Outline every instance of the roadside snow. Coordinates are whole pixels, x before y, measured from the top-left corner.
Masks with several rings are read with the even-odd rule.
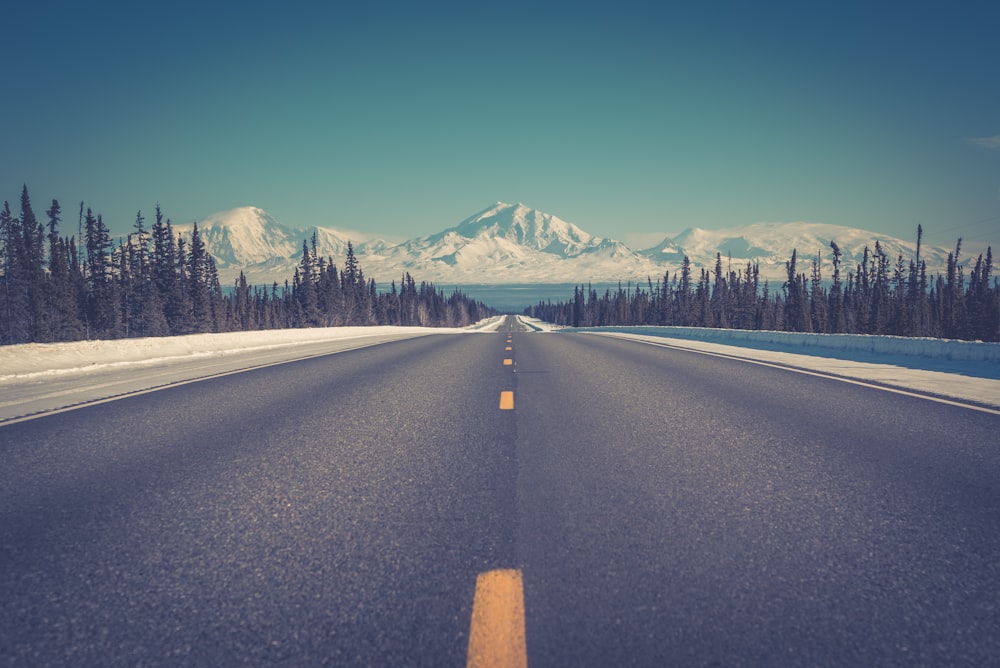
[[[539,331],[546,332],[555,331],[561,329],[560,327],[533,317],[523,316],[516,316],[521,323],[533,331]]]
[[[495,317],[465,328],[396,327],[392,326],[312,328],[201,334],[183,336],[0,346],[0,383],[33,376],[84,373],[113,368],[120,369],[160,365],[164,363],[196,358],[213,358],[327,342],[369,338],[388,335],[420,336],[438,333],[459,333],[495,331],[503,318]]]
[[[915,361],[916,367],[926,369],[931,361],[941,367],[974,375],[991,374],[987,377],[1000,378],[1000,343],[912,337],[841,334],[826,334],[669,326],[671,327],[599,327],[582,329],[578,331],[621,333],[704,341],[764,350],[797,352],[867,361],[883,362],[888,358]]]
[[[757,332],[734,330],[700,330],[695,328],[652,327],[563,329],[562,332],[578,332],[623,338],[807,370],[885,386],[943,397],[1000,410],[1000,344],[928,339],[908,340],[902,337],[885,337]],[[696,336],[706,340],[692,340],[683,336]]]
[[[488,332],[497,330],[504,318],[494,317],[466,328],[391,327],[387,326],[322,328],[193,335],[172,337],[0,346],[0,424],[44,413],[244,370],[426,335]]]
[[[250,368],[413,337],[444,333],[496,332],[504,320],[501,315],[464,328],[380,327],[348,327],[280,330],[105,341],[0,346],[0,423],[29,415]],[[626,338],[808,370],[928,394],[1000,409],[1000,344],[891,337],[803,334],[672,327],[592,328],[558,328],[539,319],[517,316],[529,329],[539,332],[579,332]]]

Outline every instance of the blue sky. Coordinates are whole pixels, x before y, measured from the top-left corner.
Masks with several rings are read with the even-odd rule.
[[[1000,237],[1000,6],[996,2],[912,3],[734,3],[586,2],[418,3],[414,2],[248,3],[69,3],[40,0],[4,11],[0,164],[1,197],[15,205],[24,182],[39,212],[57,197],[65,212],[64,233],[75,227],[76,209],[83,199],[117,232],[127,232],[140,208],[149,220],[157,201],[174,223],[187,223],[237,205],[257,205],[291,226],[326,225],[403,238],[437,232],[499,200],[527,204],[576,223],[589,232],[643,246],[689,227],[717,228],[763,221],[806,221],[848,225],[911,239],[922,223],[929,241],[952,244],[957,236],[995,243]]]

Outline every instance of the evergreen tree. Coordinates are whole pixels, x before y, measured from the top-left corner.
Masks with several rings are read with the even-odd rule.
[[[784,286],[783,318],[787,331],[808,332],[811,328],[811,320],[806,311],[806,294],[797,272],[797,250],[793,249],[790,260],[786,264],[787,280]]]
[[[301,316],[301,326],[310,327],[319,326],[321,322],[317,291],[318,286],[317,265],[315,260],[316,236],[314,231],[311,253],[309,244],[303,240],[302,249],[302,259],[296,271],[293,281],[293,289]]]
[[[24,291],[28,311],[27,315],[28,341],[50,341],[50,325],[48,321],[48,296],[46,292],[47,282],[45,271],[44,248],[44,227],[37,219],[32,208],[27,188],[23,185],[21,197],[21,229],[24,239],[20,247],[23,255],[19,263],[19,269],[22,273],[21,278],[21,287]]]
[[[942,291],[943,309],[942,335],[946,338],[959,338],[963,332],[964,310],[963,291],[964,279],[962,273],[962,268],[959,262],[961,247],[961,238],[959,238],[954,253],[949,253],[947,264],[946,282]]]
[[[811,331],[820,333],[829,331],[827,306],[827,296],[824,291],[822,282],[821,253],[818,252],[813,261],[810,294]]]
[[[140,210],[137,215],[128,243],[129,265],[134,294],[134,304],[129,316],[131,320],[130,327],[135,336],[164,336],[170,333],[159,291],[156,286],[151,234],[145,228],[145,220]]]
[[[655,285],[647,278],[648,290],[620,286],[600,297],[592,287],[575,286],[571,301],[538,303],[526,312],[560,325],[594,326],[643,324],[712,326],[797,331],[824,331],[862,333],[878,332],[912,336],[940,335],[995,341],[1000,340],[1000,286],[992,274],[992,249],[978,259],[966,286],[960,261],[961,239],[950,259],[947,273],[929,283],[925,264],[919,253],[922,228],[918,228],[917,258],[911,261],[900,255],[893,266],[879,241],[873,252],[866,246],[863,261],[842,280],[842,252],[834,240],[830,242],[833,261],[833,281],[828,293],[822,278],[822,253],[813,258],[811,278],[797,271],[797,251],[786,264],[787,277],[781,295],[771,295],[767,280],[760,287],[758,267],[749,262],[744,272],[725,269],[717,252],[714,273],[703,268],[693,292],[682,288],[690,283],[690,263],[671,279],[668,271]]]
[[[152,261],[151,274],[167,327],[170,334],[186,333],[185,307],[183,301],[183,288],[178,268],[178,250],[170,220],[165,220],[159,205],[156,204],[154,223],[151,229],[152,247]]]
[[[67,239],[60,238],[58,230],[61,210],[58,201],[53,198],[51,208],[47,211],[48,221],[49,258],[48,269],[48,300],[50,336],[49,341],[69,341],[81,339],[83,335],[83,325],[79,316],[79,302],[75,287],[74,248]]]
[[[187,295],[190,302],[190,331],[197,333],[203,333],[213,331],[214,323],[209,277],[209,257],[196,222],[194,223],[191,235],[186,267],[187,289]]]
[[[828,297],[828,318],[830,326],[829,331],[836,333],[842,333],[846,331],[846,323],[844,311],[844,303],[840,269],[842,261],[842,253],[836,242],[831,240],[830,244],[833,260],[833,281]]]
[[[692,267],[689,257],[685,255],[682,263],[680,284],[676,294],[676,305],[675,310],[677,314],[673,320],[678,324],[684,326],[688,326],[692,324],[691,311],[691,304],[692,282],[691,277]]]
[[[29,311],[28,296],[26,286],[28,272],[24,266],[25,253],[23,248],[24,238],[20,220],[12,214],[9,204],[6,200],[0,213],[0,242],[3,252],[3,293],[4,305],[3,342],[7,344],[30,342],[31,328],[28,316]]]
[[[85,218],[85,236],[87,260],[86,266],[87,294],[86,310],[88,330],[87,334],[88,338],[114,338],[118,332],[118,312],[115,286],[113,281],[112,248],[109,232],[100,214],[96,218],[88,207]]]

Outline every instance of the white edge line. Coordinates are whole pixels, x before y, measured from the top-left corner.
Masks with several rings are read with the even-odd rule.
[[[601,332],[594,333],[621,340],[632,341],[644,344],[728,359],[749,363],[852,384],[915,398],[927,400],[947,405],[969,409],[1000,416],[1000,410],[932,395],[919,393],[824,372],[815,371],[793,366],[780,364],[734,355],[689,348],[679,345],[621,336],[617,336],[613,333]]]

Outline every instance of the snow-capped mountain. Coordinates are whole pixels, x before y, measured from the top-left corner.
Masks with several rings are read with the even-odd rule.
[[[686,255],[696,267],[714,268],[717,253],[721,254],[724,263],[728,266],[730,259],[734,269],[744,269],[749,262],[759,265],[762,277],[785,280],[787,276],[786,265],[793,250],[797,251],[797,273],[810,273],[813,258],[820,254],[824,276],[830,278],[832,274],[832,253],[830,242],[835,242],[842,253],[841,271],[845,276],[863,262],[865,246],[872,254],[877,240],[893,266],[901,254],[907,263],[916,256],[916,241],[907,241],[861,229],[821,223],[779,223],[761,222],[744,226],[715,230],[690,228],[678,235],[666,238],[658,245],[638,253],[663,265],[679,265]],[[921,256],[932,273],[946,267],[949,250],[924,244],[921,248]]]
[[[265,284],[276,281],[281,283],[293,275],[295,266],[301,261],[303,240],[310,243],[315,233],[317,252],[324,257],[332,257],[339,263],[346,254],[349,239],[347,234],[333,228],[317,226],[303,228],[284,225],[260,208],[248,206],[217,213],[207,217],[198,223],[199,232],[209,253],[215,258],[221,281],[232,283],[242,270],[251,283]],[[358,241],[354,239],[353,244],[360,254],[367,248],[376,252],[386,246],[381,240]],[[192,226],[176,226],[175,230],[189,237]]]
[[[461,222],[458,226],[427,238],[432,244],[447,234],[453,234],[466,239],[502,239],[533,250],[568,257],[574,257],[585,253],[617,248],[626,248],[622,244],[590,235],[575,225],[562,220],[555,216],[528,207],[522,204],[512,205],[498,202],[491,207]]]
[[[521,204],[498,203],[439,233],[410,240],[377,253],[368,253],[361,259],[372,275],[398,275],[405,270],[421,280],[450,283],[533,283],[573,282],[575,276],[586,277],[578,280],[615,281],[623,274],[655,269],[655,263],[640,256],[620,242],[591,235],[573,224]]]
[[[915,241],[906,241],[855,228],[815,223],[759,223],[720,230],[689,229],[676,236],[668,236],[658,245],[638,252],[616,240],[597,237],[553,215],[518,204],[497,203],[443,231],[392,245],[380,240],[351,239],[364,273],[384,284],[409,272],[415,279],[443,285],[593,283],[657,280],[667,271],[676,272],[687,255],[695,268],[713,269],[719,252],[726,267],[743,270],[749,262],[759,265],[761,278],[783,282],[787,276],[786,263],[796,248],[799,273],[810,273],[812,260],[820,253],[824,278],[832,277],[830,240],[835,241],[842,252],[842,273],[853,271],[862,260],[866,245],[871,251],[878,240],[893,265],[900,254],[908,262],[916,255]],[[209,252],[215,257],[222,282],[231,284],[242,269],[249,282],[260,285],[290,280],[301,258],[302,244],[316,235],[318,253],[341,266],[352,234],[321,226],[301,228],[284,225],[257,207],[241,207],[210,216],[199,222],[199,230]],[[949,249],[925,245],[920,249],[930,274],[944,272]],[[965,246],[961,259],[974,259],[981,249]],[[191,228],[175,228],[188,236]]]
[[[279,258],[291,258],[301,249],[291,236],[291,230],[281,225],[265,211],[255,207],[242,207],[212,215],[200,222],[199,231],[209,253],[213,255],[220,269],[249,266]]]

